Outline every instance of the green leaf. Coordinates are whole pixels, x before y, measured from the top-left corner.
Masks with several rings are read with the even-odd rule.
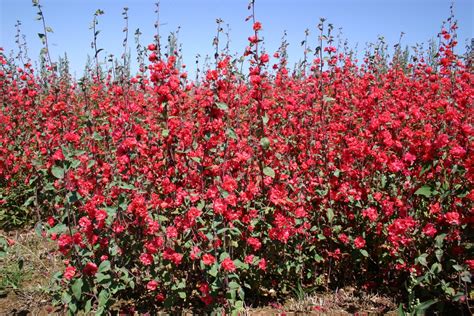
[[[331,97],[325,96],[323,96],[323,101],[326,102],[331,102],[335,101],[335,99]]]
[[[263,149],[267,150],[270,146],[270,140],[266,137],[264,137],[260,139],[260,143]]]
[[[119,188],[133,190],[135,189],[134,185],[125,183],[122,183],[118,185]]]
[[[425,185],[420,188],[413,194],[418,195],[422,195],[426,197],[430,197],[432,194],[431,187],[426,185]]]
[[[269,122],[269,117],[266,115],[265,114],[262,118],[262,120],[265,126],[266,124],[267,126],[268,120]]]
[[[440,263],[434,263],[431,267],[430,271],[433,273],[437,274],[438,273],[442,271],[442,267]]]
[[[109,271],[111,266],[110,261],[106,260],[104,261],[102,261],[98,268],[98,272],[102,273],[108,271]]]
[[[63,232],[67,230],[67,226],[64,224],[59,224],[53,227],[49,230],[49,233],[54,233],[58,234]]]
[[[231,289],[235,289],[233,290],[240,288],[240,284],[234,281],[230,281],[232,282],[229,282],[228,287]]]
[[[385,175],[382,175],[381,180],[381,188],[385,188],[387,180],[387,179]]]
[[[275,177],[275,173],[273,169],[267,166],[263,170],[263,172],[265,175],[270,177],[273,178]]]
[[[87,169],[88,167],[89,169],[95,165],[96,163],[96,161],[94,160],[90,160],[87,165]]]
[[[92,136],[92,139],[98,141],[102,140],[103,139],[103,135],[102,137],[98,132],[94,132]]]
[[[203,210],[205,206],[205,202],[204,200],[200,200],[197,206],[197,209],[201,211]]]
[[[439,262],[441,262],[441,260],[443,256],[444,251],[441,249],[436,249],[435,252],[436,257]]]
[[[214,277],[216,277],[218,272],[217,264],[214,264],[210,270],[209,269],[209,274]]]
[[[201,158],[199,157],[191,157],[191,160],[195,161],[197,163],[201,163]]]
[[[186,297],[186,292],[182,291],[178,292],[178,294],[181,299],[185,299]]]
[[[87,314],[91,311],[92,305],[92,299],[89,299],[86,303],[84,309],[85,314]]]
[[[99,307],[105,307],[107,304],[109,300],[110,295],[109,294],[108,290],[104,289],[103,288],[99,294]]]
[[[461,280],[468,283],[471,283],[471,276],[472,276],[470,272],[469,271],[465,271],[461,273]]]
[[[72,290],[73,294],[76,299],[76,300],[80,300],[82,294],[83,280],[79,278],[80,279],[76,279],[76,280],[73,284],[71,288],[72,288]]]
[[[105,207],[105,211],[107,212],[107,215],[113,217],[117,212],[117,207],[115,206],[108,206],[110,207]]]
[[[432,166],[433,165],[429,164],[427,165],[426,165],[423,167],[421,173],[420,171],[420,176],[421,176],[429,170],[430,170]]]
[[[238,140],[238,137],[234,130],[235,129],[229,128],[227,128],[226,131],[226,135],[230,138],[235,139],[233,140]]]
[[[428,254],[425,253],[421,255],[414,261],[419,261],[417,262],[424,266],[427,266],[427,262],[426,257],[427,259]]]
[[[64,169],[61,167],[54,165],[51,170],[52,173],[56,178],[60,179],[64,178]]]
[[[332,223],[334,216],[334,210],[333,212],[332,208],[328,208],[327,211],[327,217],[330,223],[331,221]]]
[[[65,304],[67,304],[71,302],[72,298],[70,294],[66,292],[63,292],[61,297],[61,301]]]
[[[235,261],[234,259],[235,266],[239,269],[245,269],[243,270],[249,269],[249,265],[246,263],[245,263],[238,259],[236,259]]]
[[[70,168],[74,169],[78,167],[81,163],[81,161],[77,159],[73,159],[75,160],[72,160],[70,167]]]
[[[437,303],[438,301],[437,299],[433,299],[421,303],[415,306],[414,308],[417,315],[422,314],[431,306]]]
[[[406,316],[406,314],[403,308],[403,304],[400,303],[399,306],[398,311],[398,315],[401,316]]]
[[[95,312],[95,316],[99,316],[104,314],[105,310],[103,306],[100,306],[100,308],[99,306]]]
[[[219,259],[221,262],[225,259],[230,257],[230,256],[227,252],[223,252],[220,256]]]
[[[361,249],[360,252],[364,257],[369,257],[369,256],[368,252],[364,249]]]
[[[75,192],[71,192],[68,196],[68,200],[70,204],[71,202],[71,204],[76,202],[81,198],[80,194],[76,191],[73,191]]]
[[[163,137],[168,137],[169,135],[169,129],[163,129],[161,134],[162,134]]]
[[[444,234],[441,234],[435,237],[435,244],[437,248],[441,248],[443,246],[444,240],[446,236],[446,233],[442,233]]]
[[[76,302],[71,302],[68,304],[68,308],[70,312],[71,311],[73,315],[76,314],[77,310],[77,307]]]
[[[228,109],[228,105],[225,103],[221,102],[217,102],[216,105],[220,110],[227,111]]]
[[[464,270],[463,266],[456,264],[457,265],[453,265],[453,267],[456,271],[460,271]]]
[[[97,273],[95,277],[96,278],[96,282],[98,283],[102,283],[104,281],[108,282],[110,279],[110,275],[101,273]]]
[[[238,311],[242,310],[243,309],[244,309],[243,305],[243,301],[239,301],[241,300],[237,301],[236,301],[234,305],[234,308]]]

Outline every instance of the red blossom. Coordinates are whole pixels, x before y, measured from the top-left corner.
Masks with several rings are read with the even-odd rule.
[[[235,265],[232,259],[228,258],[226,258],[222,261],[221,266],[224,271],[230,272],[234,272],[236,269]]]
[[[95,263],[89,262],[88,262],[83,269],[83,273],[90,276],[94,276],[97,273],[98,269],[97,265]]]
[[[366,243],[365,239],[363,237],[359,236],[354,239],[354,244],[356,248],[360,249],[365,247]]]
[[[258,31],[261,30],[262,26],[262,25],[261,23],[257,21],[257,23],[256,21],[253,25],[253,29],[254,31]]]
[[[67,266],[63,275],[66,280],[71,280],[76,274],[76,268],[72,266]]]
[[[140,261],[143,265],[148,266],[146,265],[151,265],[153,262],[153,258],[150,254],[146,253],[144,253],[140,255]]]
[[[154,280],[152,280],[148,282],[147,285],[147,289],[151,291],[157,290],[156,289],[158,285],[158,282]]]
[[[202,260],[205,265],[211,265],[216,261],[215,257],[210,254],[205,254],[202,256]]]

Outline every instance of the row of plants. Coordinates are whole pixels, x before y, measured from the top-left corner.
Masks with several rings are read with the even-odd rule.
[[[121,301],[131,301],[144,310],[192,308],[204,312],[239,312],[246,306],[264,304],[275,296],[282,301],[296,291],[331,290],[351,284],[362,290],[393,294],[402,302],[400,310],[410,313],[428,310],[468,310],[471,292],[473,224],[473,124],[474,77],[467,61],[454,54],[456,24],[452,17],[439,35],[441,45],[434,56],[422,52],[409,62],[398,49],[391,59],[376,49],[369,49],[364,59],[358,62],[350,51],[335,48],[331,25],[322,20],[318,26],[318,45],[312,52],[305,45],[305,59],[292,71],[287,65],[286,42],[272,55],[262,47],[262,25],[255,18],[253,1],[249,6],[252,29],[244,55],[236,57],[218,49],[222,22],[218,20],[215,63],[197,80],[190,80],[181,62],[179,46],[172,36],[166,49],[161,47],[159,35],[146,49],[139,45],[139,73],[129,76],[126,53],[121,67],[108,70],[99,64],[96,27],[101,10],[94,15],[95,64],[81,80],[76,80],[67,73],[67,62],[55,63],[50,59],[47,43],[48,28],[39,36],[45,43],[38,72],[20,53],[19,58],[9,57],[0,49],[0,219],[5,229],[35,218],[37,230],[45,237],[58,242],[58,254],[64,258],[65,270],[58,273],[51,291],[55,302],[73,315],[79,311],[104,313]],[[44,20],[40,3],[34,2]],[[249,67],[247,73],[240,70],[246,63]]]

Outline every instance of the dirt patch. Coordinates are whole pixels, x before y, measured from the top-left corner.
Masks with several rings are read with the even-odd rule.
[[[50,281],[53,275],[62,268],[62,264],[58,257],[54,255],[55,244],[36,234],[35,231],[17,231],[7,233],[0,230],[0,236],[6,238],[9,242],[9,246],[5,257],[0,258],[0,315],[49,315],[53,310],[50,304],[50,300],[47,290]]]
[[[275,304],[270,308],[247,309],[249,315],[284,315],[288,316],[301,315],[328,315],[332,316],[359,315],[388,315],[397,316],[397,306],[393,300],[387,297],[381,295],[361,293],[357,293],[355,289],[349,287],[332,293],[316,293],[309,295],[302,299],[291,299],[282,305]]]

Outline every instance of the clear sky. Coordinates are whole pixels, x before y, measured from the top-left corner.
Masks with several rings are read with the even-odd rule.
[[[357,43],[361,51],[367,42],[373,42],[381,34],[391,46],[397,42],[401,32],[405,33],[402,45],[413,45],[436,37],[442,23],[449,15],[450,0],[256,0],[256,18],[262,22],[266,50],[273,53],[278,47],[284,30],[288,31],[290,61],[294,62],[301,58],[303,50],[300,45],[306,28],[311,29],[310,44],[314,49],[316,45],[316,26],[320,17],[324,17],[334,25],[336,29],[340,28],[352,47]],[[50,35],[50,48],[53,59],[57,59],[57,55],[67,52],[73,70],[80,77],[88,54],[93,54],[90,44],[92,37],[90,26],[94,12],[99,8],[106,12],[99,20],[99,47],[119,57],[122,51],[123,30],[122,8],[126,6],[129,14],[130,44],[134,44],[133,33],[138,27],[141,31],[143,45],[152,42],[155,22],[154,1],[140,0],[41,0],[46,22],[55,32]],[[202,56],[212,53],[212,41],[216,31],[216,18],[220,18],[231,26],[231,51],[242,52],[247,44],[247,38],[252,32],[252,25],[244,20],[249,14],[247,7],[248,0],[161,0],[161,32],[165,35],[181,26],[180,41],[183,45],[184,61],[193,73],[195,56],[199,52]],[[16,20],[22,21],[22,30],[26,37],[31,57],[36,60],[42,44],[36,34],[43,31],[40,22],[35,20],[37,8],[33,8],[30,0],[0,0],[1,22],[0,45],[8,51],[15,48],[15,26]],[[459,24],[458,36],[462,52],[466,43],[473,37],[474,0],[455,0],[455,15]]]

